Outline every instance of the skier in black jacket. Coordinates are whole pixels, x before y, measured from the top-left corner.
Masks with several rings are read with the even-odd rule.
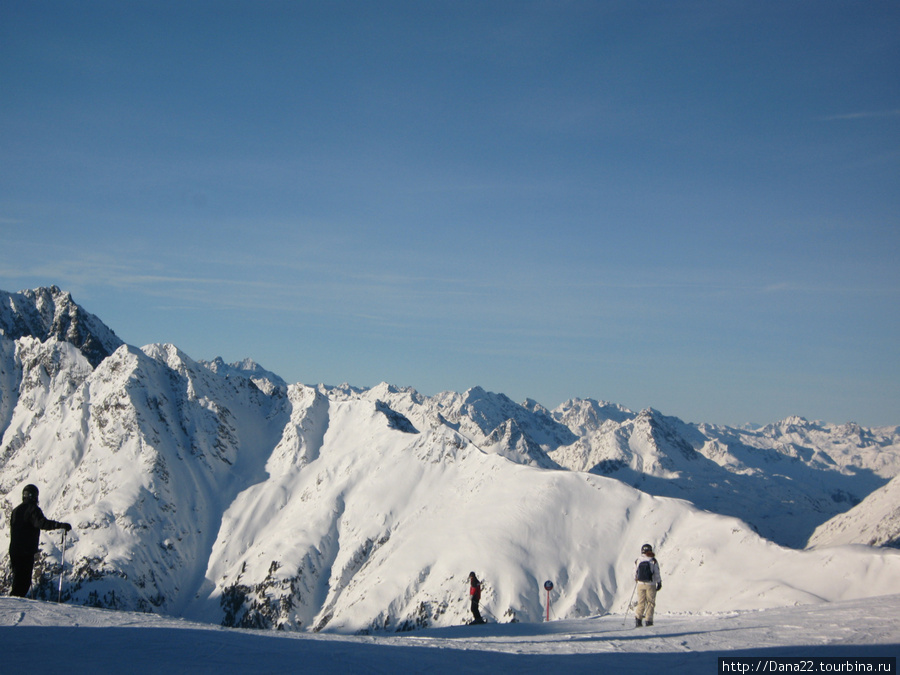
[[[28,484],[23,490],[22,503],[13,510],[10,517],[10,543],[9,552],[12,575],[11,596],[25,597],[30,588],[35,559],[39,546],[40,530],[62,529],[66,531],[71,530],[71,524],[47,519],[38,505],[38,487]]]

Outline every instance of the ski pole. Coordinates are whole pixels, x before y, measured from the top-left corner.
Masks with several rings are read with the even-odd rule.
[[[64,572],[64,567],[66,540],[66,530],[64,529],[62,534],[61,555],[61,564],[59,584],[58,602],[61,602],[63,582]]]
[[[635,591],[636,591],[637,582],[635,582],[632,593],[627,606],[626,605],[625,619],[623,623],[623,626],[627,624],[628,612],[631,606]]]

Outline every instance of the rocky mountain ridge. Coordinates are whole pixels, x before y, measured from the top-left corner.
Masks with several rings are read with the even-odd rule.
[[[34,337],[43,342],[52,337],[73,344],[94,367],[124,343],[97,317],[87,312],[74,302],[70,294],[54,286],[16,293],[0,292],[0,334],[11,340],[26,337]]]

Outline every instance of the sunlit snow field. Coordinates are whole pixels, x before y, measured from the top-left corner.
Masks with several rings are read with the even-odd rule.
[[[190,673],[269,673],[309,671],[319,673],[465,672],[470,673],[577,673],[618,672],[717,673],[718,657],[743,655],[809,657],[900,656],[900,595],[847,602],[756,611],[701,614],[660,614],[654,627],[635,629],[630,616],[612,615],[577,620],[439,628],[406,633],[359,636],[330,634],[286,633],[229,629],[146,614],[110,611],[11,598],[0,598],[0,647],[4,672],[15,673]]]

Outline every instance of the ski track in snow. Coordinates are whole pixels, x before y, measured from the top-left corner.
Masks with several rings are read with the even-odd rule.
[[[615,673],[647,668],[668,673],[716,673],[718,657],[747,656],[810,658],[830,656],[848,658],[864,656],[897,657],[900,653],[900,624],[894,620],[900,610],[900,594],[839,603],[755,611],[691,615],[659,614],[653,628],[631,629],[631,616],[611,615],[576,620],[438,628],[409,633],[367,636],[291,633],[230,629],[157,616],[0,597],[0,649],[4,655],[4,672],[65,672],[69,674],[107,672],[150,673],[274,673],[310,670],[320,673],[464,672],[469,673],[543,673],[549,670],[571,673]]]

